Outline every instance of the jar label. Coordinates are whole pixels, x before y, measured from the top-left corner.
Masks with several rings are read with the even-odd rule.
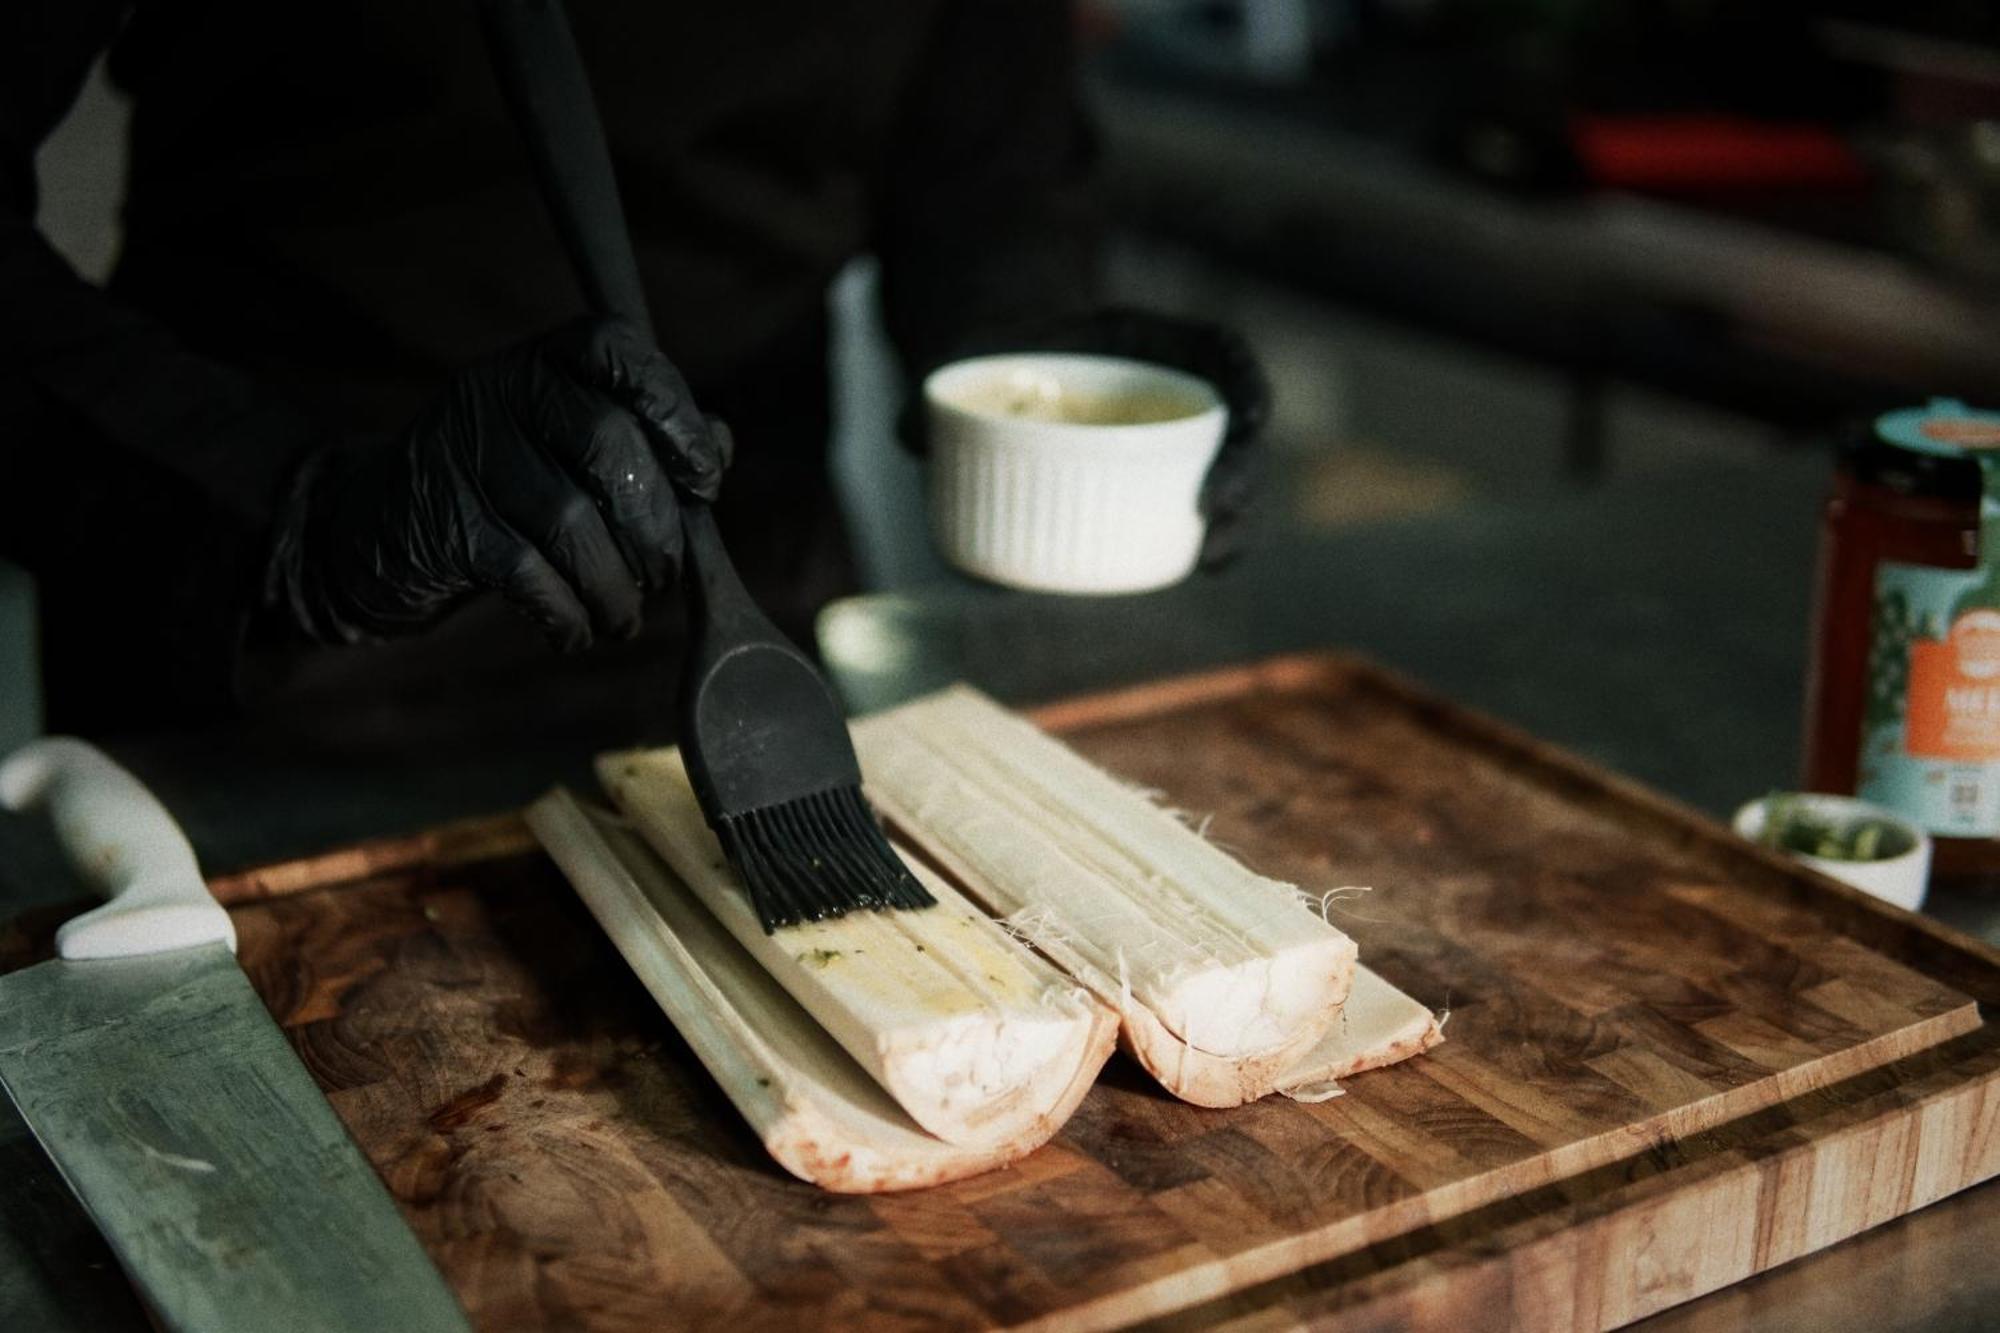
[[[1967,602],[1988,576],[1984,568],[1957,571],[1885,561],[1877,570],[1866,708],[1862,726],[1857,795],[1902,814],[1935,834],[1960,837],[2000,836],[2000,610]]]

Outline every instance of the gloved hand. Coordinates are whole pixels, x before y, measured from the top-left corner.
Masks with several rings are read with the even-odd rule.
[[[1241,553],[1261,486],[1264,460],[1260,445],[1270,410],[1270,389],[1264,371],[1246,341],[1233,330],[1217,324],[1126,307],[1105,307],[1085,314],[980,340],[980,346],[961,354],[1012,351],[1082,352],[1148,361],[1192,374],[1213,384],[1228,406],[1229,420],[1222,446],[1204,480],[1198,503],[1208,525],[1199,565],[1210,572],[1225,566]],[[904,441],[921,453],[925,450],[921,396],[913,393],[903,432]]]
[[[276,534],[267,575],[267,601],[298,629],[321,642],[352,642],[419,631],[479,590],[495,589],[565,651],[586,647],[599,632],[629,637],[639,630],[643,592],[672,586],[678,577],[683,538],[675,489],[706,501],[715,498],[733,446],[725,426],[701,416],[679,372],[631,325],[616,320],[586,319],[523,343],[455,376],[441,397],[395,437],[340,444],[314,455],[300,468]]]

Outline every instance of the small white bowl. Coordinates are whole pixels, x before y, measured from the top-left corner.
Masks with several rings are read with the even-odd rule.
[[[932,526],[940,551],[954,566],[994,582],[1031,590],[1091,594],[1132,593],[1165,587],[1188,576],[1198,557],[1206,527],[1196,507],[1202,481],[1222,442],[1228,411],[1214,388],[1197,377],[1142,361],[1080,354],[1028,353],[972,358],[937,369],[924,382],[930,437],[929,495]]]
[[[1798,803],[1811,814],[1842,823],[1868,817],[1899,827],[1912,837],[1911,848],[1898,856],[1874,861],[1836,860],[1788,851],[1784,854],[1828,875],[1910,911],[1918,910],[1924,898],[1932,855],[1932,841],[1926,832],[1899,815],[1880,806],[1851,797],[1819,793],[1785,793],[1784,799]],[[1745,804],[1734,814],[1733,827],[1742,837],[1759,842],[1765,829],[1769,797],[1761,797]]]

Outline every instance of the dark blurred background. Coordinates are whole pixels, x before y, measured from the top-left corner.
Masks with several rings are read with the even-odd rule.
[[[1117,233],[1113,270],[1120,297],[1235,323],[1254,340],[1276,381],[1276,540],[1295,554],[1258,565],[1201,606],[1261,607],[1193,649],[1179,602],[1158,613],[1164,656],[1140,628],[1122,637],[1133,661],[991,687],[1023,697],[1111,676],[1308,643],[1351,644],[1708,805],[1791,778],[1813,519],[1830,443],[1841,424],[1942,393],[2000,406],[2000,18],[1985,0],[1628,3],[1605,0],[1087,0],[1080,9]],[[915,466],[891,442],[901,388],[874,324],[870,265],[853,265],[828,296],[839,314],[840,467],[874,589],[963,591],[929,551]],[[123,111],[100,77],[42,156],[43,226],[86,273],[104,274],[116,249]],[[0,568],[0,745],[31,732],[36,720],[27,581]],[[1645,662],[1592,695],[1560,678],[1548,602],[1566,596],[1589,634]],[[1619,740],[1586,716],[1623,717],[1626,685],[1720,718],[1708,736]],[[1673,679],[1656,645],[1688,633],[1732,638]],[[1114,623],[1029,607],[1035,625]],[[1772,719],[1749,741],[1735,718]],[[880,645],[881,607],[862,640]]]
[[[1521,490],[1755,462],[1775,452],[1823,445],[1840,423],[1940,393],[2000,403],[2000,9],[1970,0],[1907,4],[1554,0],[1092,0],[1083,11],[1094,49],[1092,86],[1120,234],[1114,270],[1122,296],[1235,321],[1255,340],[1275,375],[1290,519],[1319,525],[1368,521]],[[918,524],[866,523],[876,575],[890,585],[931,573]],[[878,464],[867,354],[851,368],[848,459],[873,473]],[[865,332],[865,272],[841,291],[850,329]]]

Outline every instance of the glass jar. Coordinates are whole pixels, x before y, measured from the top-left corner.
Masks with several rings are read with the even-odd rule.
[[[1982,495],[1996,488],[1989,475],[2000,475],[2000,414],[1975,412],[1954,401],[1938,400],[1926,408],[1889,413],[1843,447],[1823,518],[1805,724],[1804,785],[1807,790],[1860,795],[1929,829],[1936,843],[1935,879],[2000,878],[2000,596],[2000,499],[1988,499],[1982,534]],[[1993,558],[1993,568],[1982,569],[1981,552]]]

